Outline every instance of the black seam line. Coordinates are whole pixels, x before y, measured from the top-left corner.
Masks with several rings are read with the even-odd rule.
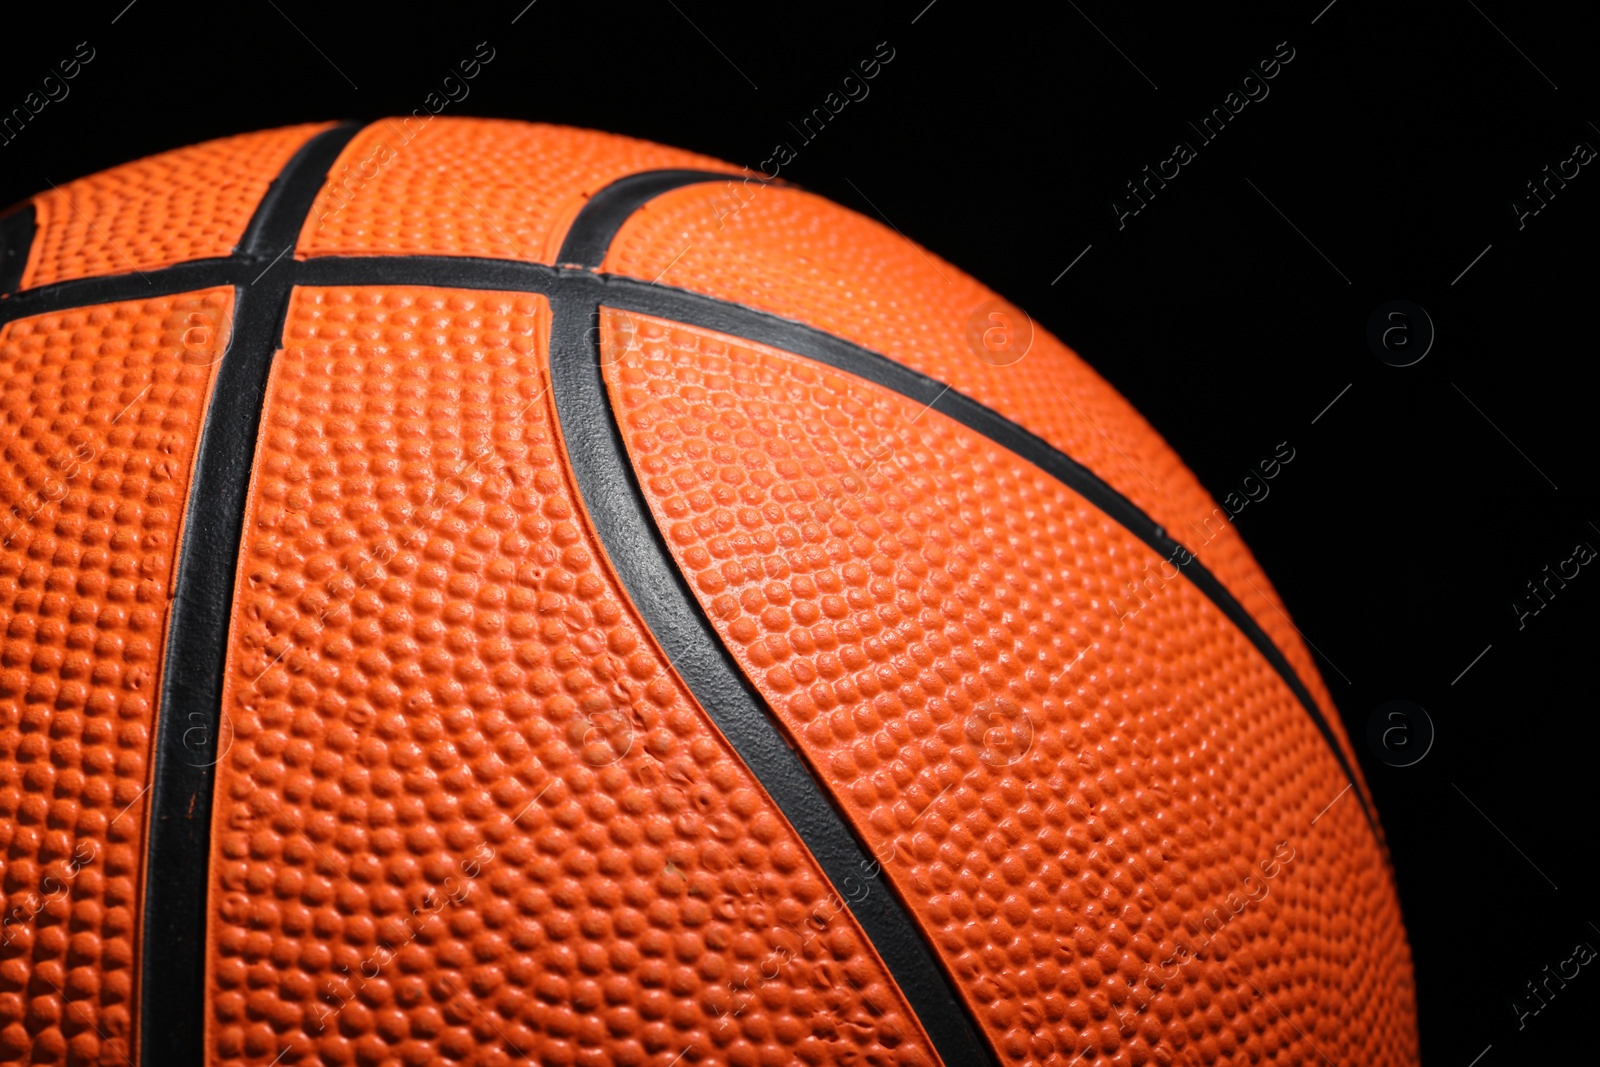
[[[194,260],[138,274],[118,274],[70,280],[25,290],[0,299],[0,325],[20,318],[69,311],[100,304],[166,296],[202,288],[246,284],[268,264],[269,258],[233,256]]]
[[[947,1067],[998,1063],[944,965],[920,931],[867,845],[816,779],[743,674],[686,583],[646,503],[626,451],[602,376],[598,345],[599,304],[595,287],[557,283],[550,346],[551,388],[566,452],[586,509],[615,573],[675,670],[795,830],[886,965]]]
[[[1189,557],[1179,569],[1233,621],[1282,678],[1312,718],[1349,781],[1357,780],[1314,700],[1282,654],[1220,582],[1148,516],[1089,471],[1046,442],[975,401],[881,355],[814,328],[764,312],[693,293],[632,279],[515,261],[443,256],[325,257],[279,264],[278,286],[407,285],[542,293],[579,307],[607,305],[695,325],[784,350],[853,373],[931,407],[996,441],[1067,484],[1166,558]],[[0,303],[0,320],[69,309],[88,292],[97,303],[234,283],[243,270],[260,268],[259,258],[235,257],[150,271],[147,280],[130,275],[57,283]],[[669,572],[677,600],[700,612],[675,567]],[[1383,836],[1360,788],[1354,791],[1382,853]],[[606,508],[605,496],[585,500],[593,515]],[[605,545],[620,573],[628,556]],[[670,627],[655,633],[671,656]],[[655,529],[647,512],[640,528]],[[629,588],[636,601],[645,599],[636,588]],[[695,626],[709,626],[702,612]],[[717,700],[701,700],[712,712]],[[565,433],[569,419],[559,414]],[[741,673],[737,684],[748,692]],[[614,419],[607,406],[603,419]],[[225,583],[231,594],[232,572]]]
[[[552,310],[549,356],[552,394],[566,454],[590,521],[629,597],[678,674],[791,825],[878,954],[944,1064],[950,1067],[998,1064],[998,1058],[948,968],[913,919],[900,890],[882,873],[867,841],[818,780],[764,699],[752,686],[689,587],[641,490],[604,380],[600,342],[601,301],[591,285],[581,290],[558,280]],[[597,270],[620,229],[648,201],[672,189],[729,178],[697,171],[657,171],[625,177],[596,193],[572,221],[559,262]]]
[[[551,346],[552,390],[569,459],[591,520],[622,583],[678,673],[793,826],[841,896],[850,899],[869,871],[878,874],[867,844],[821,786],[751,687],[678,567],[637,481],[604,383],[599,345],[599,305],[697,326],[822,362],[932,407],[1052,475],[1176,565],[1254,644],[1307,709],[1350,783],[1356,780],[1331,730],[1293,669],[1248,613],[1198,560],[1137,507],[1070,457],[968,397],[884,357],[806,326],[707,298],[609,276],[595,276],[603,296],[583,301],[575,278],[556,279]],[[885,878],[883,894],[873,885],[848,907],[878,951],[945,1064],[996,1063],[995,1053],[957,988],[958,980],[911,919],[899,889]],[[1382,837],[1371,811],[1356,791],[1382,854]]]
[[[615,180],[589,198],[570,227],[557,256],[557,264],[594,269],[600,266],[619,230],[643,203],[674,189],[693,184],[739,180],[740,174],[684,169],[663,169],[637,173]]]
[[[247,496],[268,373],[279,342],[294,278],[283,262],[253,285],[244,272],[262,270],[257,259],[270,259],[273,243],[293,241],[333,163],[360,126],[343,124],[320,133],[301,146],[266,193],[241,242],[242,256],[150,272],[151,285],[135,286],[132,297],[226,284],[236,286],[231,339],[219,366],[199,438],[177,562],[152,757],[153,769],[146,850],[139,1029],[140,1063],[195,1067],[205,1062],[205,948],[213,791],[219,734],[224,732],[221,703],[227,637]],[[99,292],[111,286],[112,278],[50,287],[71,295]]]
[[[0,294],[10,293],[20,288],[36,231],[36,211],[32,202],[26,202],[0,216]]]
[[[308,201],[296,215],[297,205],[285,202],[299,191],[287,178],[297,165],[293,156],[282,172],[271,181],[231,256],[193,260],[169,269],[214,271],[219,263],[239,268],[238,273],[258,260],[265,266],[294,245],[312,203]],[[18,293],[36,231],[35,208],[31,201],[25,201],[0,215],[0,297],[32,296],[35,290]],[[65,302],[44,310],[101,302],[95,295],[97,289],[122,277],[116,276],[80,279],[44,288],[58,291]],[[296,151],[305,153],[319,138],[361,128],[359,124],[343,123],[321,132]],[[0,311],[0,323],[38,311]],[[145,296],[171,295],[171,291],[151,286]],[[218,284],[215,274],[209,274],[207,284]]]
[[[884,356],[804,324],[687,291],[635,279],[506,260],[440,256],[321,257],[284,265],[297,284],[336,285],[415,285],[553,293],[557,286],[602,285],[600,303],[675,320],[776,347],[852,373],[930,406],[997,442],[1060,479],[1179,568],[1239,629],[1281,677],[1313,721],[1351,784],[1359,780],[1310,691],[1261,627],[1203,564],[1143,511],[1086,468],[1035,435],[974,400]],[[247,265],[235,260],[211,260],[148,273],[155,290],[138,277],[126,275],[59,283],[0,301],[0,323],[16,317],[66,310],[88,290],[96,303],[231,282]],[[1378,822],[1361,788],[1353,790],[1381,850],[1385,851]]]
[[[865,379],[936,410],[1035,465],[1068,486],[1179,569],[1243,634],[1287,685],[1313,721],[1349,782],[1359,781],[1329,724],[1297,672],[1255,619],[1199,559],[1139,507],[1083,465],[1028,430],[943,383],[880,354],[813,327],[767,313],[696,294],[617,276],[603,275],[596,278],[612,292],[601,300],[607,306],[685,323],[790,352]],[[1354,790],[1381,849],[1382,835],[1376,819],[1360,789]]]

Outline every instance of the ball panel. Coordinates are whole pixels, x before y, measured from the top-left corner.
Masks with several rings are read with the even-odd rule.
[[[233,291],[225,288],[17,319],[0,328],[0,417],[5,439],[0,475],[0,848],[0,1061],[46,1064],[121,1061],[131,1051],[147,789],[172,572],[196,444],[215,364],[226,343]]]
[[[1355,756],[1309,651],[1282,609],[1282,603],[1230,520],[1147,421],[1074,352],[971,277],[880,224],[813,194],[790,188],[761,188],[753,183],[733,182],[686,187],[654,199],[621,229],[601,269],[733,301],[806,323],[872,349],[961,391],[1023,426],[1080,462],[1150,515],[1197,555],[1272,638],[1311,691],[1354,766]],[[1000,321],[1013,335],[987,344],[985,334]]]
[[[638,171],[663,168],[732,169],[709,157],[619,136],[556,126],[510,121],[429,116],[426,120],[392,118],[372,125],[357,135],[342,153],[306,221],[297,250],[303,256],[379,254],[459,255],[553,263],[569,224],[588,197],[613,180]]]
[[[83,277],[150,270],[190,260],[229,255],[238,243],[267,188],[296,150],[330,123],[295,126],[220,139],[155,155],[73,181],[33,197],[38,227],[23,282],[24,289]]]
[[[893,392],[784,352],[632,313],[604,312],[602,364],[630,457],[657,523],[697,597],[745,672],[863,836],[953,974],[1005,1063],[1068,1063],[1091,1048],[1119,1062],[1231,1063],[1316,1061],[1313,1043],[1340,1063],[1397,1064],[1415,1061],[1414,997],[1397,902],[1378,843],[1325,741],[1280,677],[1214,605],[1172,571],[1144,544],[1050,476],[964,427]],[[1147,597],[1131,616],[1114,603],[1131,582]]]
[[[879,959],[788,824],[677,679],[614,582],[570,486],[547,390],[548,306],[539,295],[412,288],[298,289],[269,383],[233,612],[224,706],[232,737],[218,768],[210,894],[208,1043],[213,1063],[296,1063],[783,1064],[935,1064],[923,1033]]]

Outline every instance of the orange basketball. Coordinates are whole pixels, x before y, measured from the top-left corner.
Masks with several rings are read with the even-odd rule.
[[[29,1064],[638,1066],[1411,1064],[1418,1056],[1411,966],[1386,848],[1338,714],[1297,632],[1229,520],[1151,427],[1074,353],[988,289],[885,227],[790,185],[682,151],[574,128],[446,118],[284,128],[169,152],[51,189],[0,218],[0,834],[0,1061]]]

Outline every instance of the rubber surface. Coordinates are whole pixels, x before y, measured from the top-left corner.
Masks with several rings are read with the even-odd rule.
[[[15,807],[1,888],[19,944],[0,947],[0,1047],[38,1062],[241,1063],[776,1063],[1415,1062],[1414,996],[1398,907],[1366,789],[1310,656],[1228,520],[1143,420],[1071,352],[983,287],[874,222],[687,152],[561,127],[418,116],[363,127],[298,126],[180,150],[52,189],[0,219],[0,343],[62,328],[99,377],[20,362],[0,440],[30,549],[0,555],[17,573],[0,682],[26,694],[0,798]],[[182,465],[194,488],[176,504],[129,473],[95,468],[90,488],[146,515],[136,591],[159,609],[156,629],[97,586],[98,530],[51,478],[81,479],[101,381],[127,355],[203,363],[206,387],[155,442],[163,478]],[[72,773],[75,750],[101,769],[106,735],[71,750],[78,694],[85,708],[123,707],[114,775]],[[78,567],[72,612],[97,612],[96,631],[57,627],[52,596]],[[151,657],[156,707],[108,696]],[[107,795],[125,807],[97,825]]]
[[[149,271],[181,262],[229,255],[238,243],[272,179],[304,143],[328,124],[308,124],[221,139],[156,155],[57,186],[32,198],[39,229],[22,284],[28,288],[89,276]]]
[[[1383,855],[1337,756],[1282,677],[1199,585],[1171,568],[1134,614],[1117,607],[1114,592],[1160,567],[1161,558],[1093,501],[927,404],[765,346],[641,315],[609,311],[602,318],[605,376],[640,484],[681,570],[735,658],[882,864],[1006,1062],[1065,1062],[1094,1048],[1115,1048],[1133,1062],[1181,1056],[1196,1042],[1204,1059],[1332,1056],[1335,1062],[1386,1063],[1407,1051],[1405,1027],[1387,1008],[1410,997],[1399,912],[1385,886]],[[1348,905],[1366,918],[1363,928],[1298,928],[1297,914],[1335,914]],[[1311,1004],[1281,995],[1311,984],[1326,994]],[[1276,857],[1283,867],[1269,880],[1257,866]],[[1185,945],[1200,957],[1192,967],[1178,963]],[[1275,947],[1293,929],[1295,953]]]
[[[651,170],[617,179],[589,198],[569,229],[556,259],[558,265],[597,268],[604,259],[617,232],[643,205],[664,193],[681,187],[717,182],[730,183],[735,176],[724,173],[698,170]]]
[[[537,295],[386,286],[297,289],[268,391],[233,612],[225,700],[234,740],[220,764],[211,892],[209,1051],[213,1062],[434,1063],[935,1063],[920,1029],[878,958],[795,834],[677,679],[607,572],[562,463],[546,367],[547,309]]]
[[[275,243],[292,236],[335,155],[356,128],[331,127],[304,144],[271,186],[246,232],[239,258],[255,284],[238,286],[230,342],[221,356],[194,463],[193,490],[187,502],[182,548],[167,627],[158,727],[154,732],[140,990],[160,990],[160,996],[140,996],[142,1060],[147,1063],[181,1063],[199,1049],[206,1002],[202,957],[206,933],[205,873],[210,851],[214,763],[227,730],[219,712],[229,604],[240,547],[240,526],[265,382],[291,288],[288,272],[270,258]]]
[[[622,584],[678,674],[779,807],[891,969],[895,979],[946,1064],[987,1064],[995,1061],[959,995],[895,893],[880,878],[882,863],[835,807],[829,790],[819,785],[760,696],[752,692],[678,571],[633,479],[601,374],[599,310],[586,300],[559,301],[553,348],[552,392],[563,426],[563,443],[588,515]]]
[[[331,171],[330,180],[305,220],[297,251],[303,256],[423,254],[491,257],[555,264],[569,225],[590,196],[621,177],[652,169],[732,170],[717,160],[641,141],[572,128],[489,119],[387,120],[370,125],[352,142]]]
[[[229,334],[233,291],[218,288],[22,318],[0,328],[0,524],[0,840],[4,877],[0,889],[0,1059],[9,1062],[123,1062],[132,1052],[150,755],[164,668],[162,638],[194,453],[217,360]]]
[[[964,414],[967,419],[981,421],[990,435],[995,435],[1049,463],[1055,463],[1094,495],[1097,503],[1115,509],[1169,560],[1196,576],[1225,604],[1232,594],[1207,582],[1205,569],[1188,561],[1199,557],[1167,536],[1164,529],[1092,472],[1014,424],[993,415],[960,394],[876,354],[801,324],[654,284],[646,285],[622,278],[577,274],[564,277],[559,270],[508,261],[409,256],[362,259],[326,258],[287,266],[286,272],[302,283],[337,284],[429,283],[548,292],[558,284],[570,286],[599,285],[594,301],[607,300],[621,308],[659,314],[802,350],[811,357],[850,366],[854,371]],[[1292,688],[1302,691],[1307,713],[1326,731],[1347,767],[1353,765],[1341,726],[1322,712],[1322,702],[1310,695],[1312,685],[1326,693],[1314,671],[1303,675],[1267,642],[1258,641]],[[86,284],[37,295],[50,304],[79,299]],[[100,284],[92,292],[106,298],[133,288],[125,280],[115,286]],[[1126,603],[1139,597],[1137,582],[1120,591]],[[1363,784],[1358,794],[1364,808],[1369,804]],[[173,271],[187,281],[190,271]],[[1259,632],[1258,628],[1241,619],[1248,630]]]
[[[1312,657],[1276,592],[1240,537],[1228,511],[1209,495],[1150,424],[1078,355],[986,286],[882,224],[800,188],[751,184],[687,187],[653,198],[619,230],[601,270],[692,291],[794,320],[875,352],[973,399],[1047,442],[1089,469],[1196,554],[1274,642],[1304,682],[1352,764],[1355,756]],[[991,351],[989,328],[1003,322],[1013,336]],[[1124,588],[1121,600],[1136,603],[1138,591]],[[1261,459],[1272,456],[1274,442],[1263,442]]]

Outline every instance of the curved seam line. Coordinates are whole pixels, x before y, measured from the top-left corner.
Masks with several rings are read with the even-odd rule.
[[[582,206],[570,225],[557,254],[557,264],[598,270],[620,230],[644,204],[668,192],[692,185],[737,180],[740,174],[675,168],[636,172],[613,181],[594,193]]]
[[[1302,678],[1263,628],[1212,572],[1196,556],[1139,507],[1080,462],[1029,430],[962,392],[882,354],[812,326],[768,312],[697,293],[617,275],[598,275],[596,279],[626,295],[614,303],[617,308],[679,321],[751,343],[767,345],[862,378],[948,416],[1059,481],[1179,568],[1267,661],[1311,718],[1351,784],[1359,780]],[[731,330],[713,320],[721,316],[759,320],[772,332],[765,338]],[[699,304],[705,315],[696,320],[652,304]],[[1358,788],[1357,796],[1379,841],[1383,841],[1375,818]],[[804,348],[783,333],[800,336],[813,344]],[[672,294],[664,299],[652,296],[655,291]]]
[[[994,441],[991,434],[945,409],[964,409],[1010,433],[1062,466],[1084,472],[1075,476],[1096,492],[1087,495],[1071,481],[1003,441],[996,442],[1069,485],[1151,547],[1185,552],[1190,559],[1179,567],[1224,613],[1268,661],[1303,706],[1351,784],[1382,852],[1384,837],[1351,764],[1303,680],[1265,631],[1204,565],[1135,504],[1066,453],[979,402],[881,354],[797,320],[679,288],[622,276],[520,261],[475,257],[405,255],[401,256],[322,256],[283,265],[297,284],[413,285],[553,293],[557,287],[600,283],[625,298],[632,293],[643,303],[680,301],[692,308],[752,321],[803,337],[817,347],[853,350],[867,366],[876,366],[886,378],[906,378],[931,395],[920,396],[890,381],[838,366],[901,394],[926,402]],[[159,282],[173,278],[170,289],[158,284],[154,291],[128,274],[63,282],[0,301],[0,326],[11,319],[72,310],[83,305],[49,301],[44,308],[16,307],[27,296],[29,304],[42,303],[62,287],[96,283],[113,291],[95,295],[95,302],[163,295],[199,285],[237,284],[236,277],[260,258],[231,257],[204,261],[215,273],[202,273],[185,264],[147,273]],[[837,365],[781,341],[735,333],[677,313],[666,316],[784,350],[829,365]],[[1101,506],[1100,499],[1115,500],[1149,526],[1149,538]],[[662,311],[635,304],[633,309],[652,314]],[[474,276],[446,275],[465,268]],[[1243,617],[1236,619],[1227,602]]]
[[[682,307],[732,317],[798,335],[824,349],[830,345],[857,352],[869,366],[880,361],[892,375],[930,386],[938,381],[863,347],[795,320],[700,294],[630,278],[510,260],[439,256],[316,257],[282,265],[291,287],[298,284],[409,285],[537,292],[553,295],[598,283],[638,310],[729,334],[757,344],[769,344],[828,365],[835,365],[793,344],[732,332],[704,322],[705,315],[683,314]],[[96,302],[160,295],[217,285],[239,285],[239,274],[264,257],[236,256],[148,271],[155,288],[124,276],[78,279],[25,293],[29,298],[0,300],[0,324],[16,318],[72,310],[84,304],[65,305],[49,298],[91,285],[107,291],[95,295]],[[1191,554],[1192,565],[1179,567],[1228,616],[1272,666],[1308,712],[1351,784],[1357,783],[1349,763],[1303,683],[1276,646],[1226,590]],[[932,405],[1068,485],[1098,507],[1099,503],[1065,477],[947,409],[966,407],[977,417],[1009,429],[1023,440],[1034,439],[1040,452],[1066,466],[1082,468],[1074,459],[962,393],[947,389]],[[1355,791],[1386,866],[1390,867],[1379,827],[1361,788]],[[916,400],[915,393],[844,366],[838,367]],[[1090,485],[1097,484],[1142,516],[1142,511],[1088,471]],[[1219,596],[1231,601],[1252,625],[1244,626],[1219,601]],[[1153,547],[1158,546],[1109,512],[1108,516]],[[1146,516],[1152,537],[1165,537],[1164,530]],[[678,310],[651,305],[660,303],[677,304]],[[1205,589],[1205,578],[1216,585],[1213,593]],[[248,290],[240,285],[240,304]],[[1166,544],[1182,547],[1169,537]]]
[[[1109,519],[1160,553],[1179,572],[1186,573],[1197,592],[1208,599],[1273,669],[1309,715],[1350,785],[1359,779],[1305,683],[1277,645],[1230,591],[1187,549],[1139,507],[1087,467],[1043,439],[958,391],[940,412],[971,429],[1079,495]],[[664,192],[696,182],[696,175],[637,175],[604,190],[575,218],[561,252],[580,242],[588,258],[563,255],[563,262],[569,259],[599,269],[621,229],[647,202]],[[699,599],[684,585],[688,578],[666,544],[659,518],[646,502],[604,378],[599,322],[599,303],[590,308],[588,346],[596,361],[591,375],[599,395],[597,405],[604,411],[613,433],[615,454],[607,457],[614,468],[611,476],[620,482],[660,548],[665,550],[670,587],[675,587],[687,610],[711,631],[708,639],[726,656],[730,652]],[[912,393],[893,378],[900,377],[938,391],[926,400],[926,408],[937,408],[952,388],[899,362],[816,328],[821,351],[805,352],[790,342],[774,346],[887,388],[910,400]],[[916,968],[920,959],[904,959],[906,933],[933,955],[935,964],[946,980],[942,991],[967,1018],[967,1026],[954,1033],[942,1024],[939,1029],[943,1039],[934,1043],[939,1055],[949,1063],[956,1049],[945,1045],[947,1040],[964,1045],[976,1036],[985,1052],[999,1053],[966,1002],[965,992],[930,938],[909,915],[910,901],[901,901],[902,908],[888,920],[901,928],[881,931],[892,938],[899,966],[879,954],[910,1003],[914,994],[898,981],[905,967]],[[1384,859],[1383,836],[1361,789],[1355,792]],[[748,712],[774,726],[778,717],[764,694],[757,693],[758,703]],[[863,847],[867,844],[851,820],[838,812],[845,833]],[[748,343],[765,343],[742,332],[718,329],[716,323],[701,326]],[[936,1016],[937,1005],[925,1004],[911,1008],[919,1016]],[[601,521],[586,498],[598,537]],[[767,775],[780,772],[770,766],[756,776],[766,784]],[[556,333],[552,325],[550,360],[554,363]],[[928,994],[925,981],[916,986],[924,1002]],[[752,682],[738,665],[733,665],[741,681]],[[891,895],[900,895],[893,878],[887,880]],[[806,840],[807,847],[813,851],[826,842]],[[663,321],[681,320],[681,316],[662,314]],[[868,938],[876,944],[880,938],[863,928]],[[584,225],[586,219],[600,232],[589,232]],[[796,333],[796,328],[779,326],[779,332]],[[781,324],[794,322],[773,315],[772,320]],[[822,788],[815,778],[809,779],[813,789]],[[599,217],[592,216],[590,209],[599,206]],[[823,353],[846,357],[829,360]],[[880,374],[862,373],[873,366]],[[902,929],[905,922],[914,923],[911,930]],[[808,754],[802,758],[808,767],[812,761]],[[752,772],[758,768],[746,758]],[[726,307],[732,302],[716,301]],[[774,338],[780,343],[791,338]],[[569,450],[569,464],[575,455]]]
[[[960,983],[892,878],[883,878],[883,894],[862,893],[856,901],[849,889],[869,872],[874,879],[882,870],[856,824],[844,813],[763,695],[755,690],[690,589],[641,490],[603,374],[598,327],[604,290],[557,282],[557,288],[573,295],[554,301],[550,347],[552,393],[563,429],[562,442],[589,522],[610,558],[612,571],[656,640],[677,646],[669,659],[676,673],[816,861],[842,911],[848,913],[896,987],[933,1052],[944,1064],[998,1063],[998,1052],[968,1003]],[[725,178],[721,175],[681,171],[630,176],[602,190],[574,219],[562,248],[562,258],[595,269],[603,262],[613,240],[644,203],[672,189]]]
[[[562,438],[580,500],[613,574],[680,680],[817,863],[841,910],[848,911],[896,984],[937,1055],[946,1064],[996,1063],[947,970],[908,912],[893,884],[885,881],[886,892],[854,894],[849,887],[875,879],[881,867],[760,696],[731,657],[725,643],[693,597],[640,492],[596,362],[587,360],[600,307],[593,292],[570,289],[553,300],[552,387]]]
[[[266,384],[295,282],[288,270],[259,285],[233,275],[256,258],[246,253],[165,276],[195,281],[221,263],[208,286],[232,286],[234,294],[229,342],[213,378],[194,449],[182,530],[170,581],[171,602],[164,636],[160,686],[153,723],[143,857],[136,1042],[141,1062],[198,1064],[206,1060],[208,911],[217,738],[223,727],[222,695],[237,572]],[[338,156],[361,127],[344,123],[313,134],[297,149],[263,194],[240,247],[293,238]],[[186,743],[198,714],[204,734],[196,747]],[[155,296],[148,287],[130,298]],[[177,863],[157,858],[175,851]]]

